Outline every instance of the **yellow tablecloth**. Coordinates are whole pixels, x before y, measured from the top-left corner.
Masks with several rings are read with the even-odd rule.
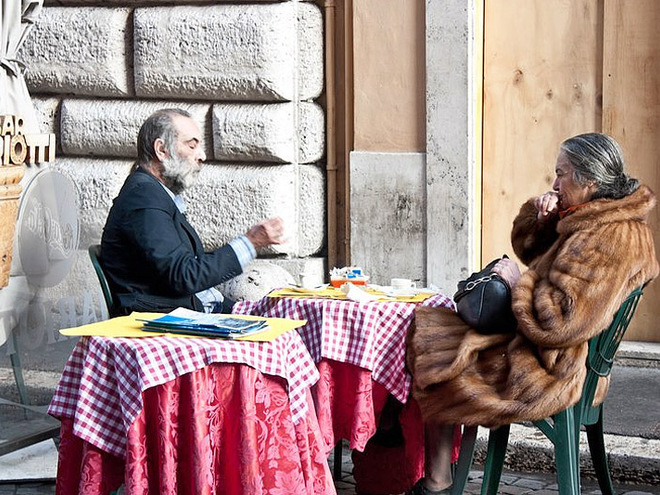
[[[114,337],[140,337],[169,336],[199,338],[208,338],[170,332],[155,332],[142,330],[143,322],[139,319],[155,319],[165,315],[161,313],[147,313],[135,312],[127,316],[118,317],[107,320],[72,328],[61,329],[60,334],[68,336],[91,336]],[[254,334],[230,339],[263,342],[271,341],[282,334],[306,324],[306,320],[298,320],[279,318],[267,318],[249,315],[226,315],[229,317],[250,320],[266,320],[270,329]]]
[[[287,297],[310,298],[333,299],[348,299],[345,293],[338,288],[329,286],[321,289],[308,289],[291,287],[276,290],[270,293],[267,297]],[[369,294],[379,296],[378,301],[391,301],[417,303],[421,302],[435,294],[431,292],[419,292],[410,296],[400,296],[394,297],[388,296],[385,292],[374,289],[358,287]]]

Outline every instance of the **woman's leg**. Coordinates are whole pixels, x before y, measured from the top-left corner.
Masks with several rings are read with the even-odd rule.
[[[448,487],[452,484],[451,470],[451,456],[453,441],[454,429],[454,425],[434,424],[429,423],[425,425],[425,473],[424,486],[430,490],[436,491],[444,489]]]

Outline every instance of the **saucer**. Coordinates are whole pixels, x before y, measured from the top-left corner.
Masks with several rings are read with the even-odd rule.
[[[416,295],[417,295],[417,290],[412,288],[404,288],[398,289],[392,288],[390,289],[392,290],[388,291],[388,295],[390,295],[394,297],[412,297]]]

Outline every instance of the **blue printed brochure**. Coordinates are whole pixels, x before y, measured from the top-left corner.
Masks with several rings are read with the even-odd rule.
[[[159,318],[147,320],[143,320],[143,330],[148,331],[178,333],[196,335],[208,337],[220,337],[229,338],[255,334],[269,328],[266,320],[250,320],[242,319],[223,314],[197,312],[183,308],[177,309]]]

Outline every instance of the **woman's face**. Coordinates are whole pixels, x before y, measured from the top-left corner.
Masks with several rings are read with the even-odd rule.
[[[564,210],[569,208],[589,201],[596,189],[595,185],[581,185],[574,179],[574,168],[568,159],[564,151],[560,151],[556,164],[556,178],[553,184],[553,190],[559,195],[559,209]]]

